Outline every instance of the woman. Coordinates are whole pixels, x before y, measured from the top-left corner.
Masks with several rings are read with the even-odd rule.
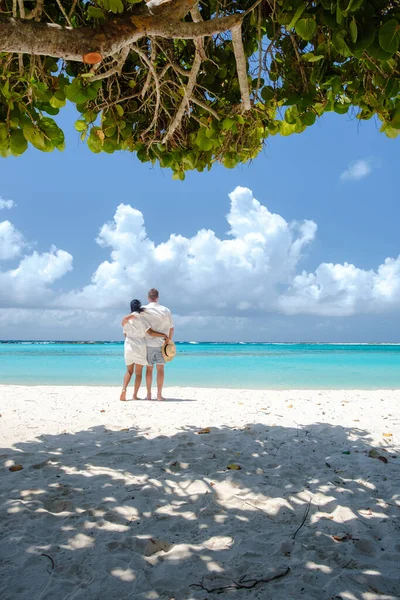
[[[123,330],[125,338],[124,349],[124,356],[127,369],[124,377],[122,390],[120,398],[121,401],[126,401],[126,391],[135,369],[135,380],[133,400],[138,400],[137,396],[141,383],[143,366],[147,365],[146,354],[145,334],[157,337],[161,337],[166,340],[169,338],[165,334],[156,332],[151,329],[150,320],[146,317],[144,308],[139,300],[135,299],[130,302],[131,313],[128,317],[124,318]]]

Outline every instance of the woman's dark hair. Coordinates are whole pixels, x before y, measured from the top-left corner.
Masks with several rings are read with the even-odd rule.
[[[136,299],[135,299],[131,301],[130,305],[131,313],[136,312],[140,313],[144,311],[145,310],[144,307],[142,307],[140,300]]]

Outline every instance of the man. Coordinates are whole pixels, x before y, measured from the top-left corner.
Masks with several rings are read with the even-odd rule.
[[[161,351],[164,341],[163,339],[146,335],[147,359],[146,377],[147,395],[148,400],[152,400],[151,393],[154,365],[156,365],[157,375],[157,400],[164,400],[162,393],[164,381],[164,366],[165,362]],[[153,288],[148,291],[149,304],[144,307],[146,311],[146,315],[151,323],[152,329],[168,336],[172,340],[174,329],[171,312],[168,308],[159,304],[159,293],[157,289]]]

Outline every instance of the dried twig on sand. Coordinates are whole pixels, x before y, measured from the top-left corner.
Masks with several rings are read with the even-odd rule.
[[[44,553],[41,553],[41,556],[47,557],[51,562],[51,571],[53,571],[55,567],[55,563],[53,558],[49,555]]]
[[[300,525],[293,535],[292,539],[296,539],[295,538],[297,534],[305,524],[309,513],[312,499],[310,498],[305,511],[303,517],[302,521]]]
[[[245,579],[245,576],[241,578],[238,582],[233,581],[232,584],[225,586],[221,586],[213,588],[207,588],[203,583],[197,584],[193,584],[189,587],[197,587],[209,593],[221,593],[225,591],[229,591],[243,589],[253,589],[258,585],[264,583],[268,583],[283,577],[289,573],[291,567],[289,567],[279,569],[277,573],[269,578],[253,579]]]

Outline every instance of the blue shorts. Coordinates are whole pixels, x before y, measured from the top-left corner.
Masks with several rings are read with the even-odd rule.
[[[161,347],[147,347],[147,362],[149,366],[153,366],[156,364],[165,364],[165,361],[162,352]]]

